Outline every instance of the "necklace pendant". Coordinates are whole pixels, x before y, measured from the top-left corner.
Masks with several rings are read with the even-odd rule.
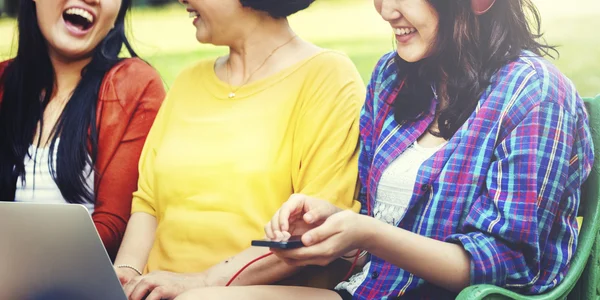
[[[229,93],[228,97],[230,98],[230,99],[235,97],[237,95],[233,92]]]

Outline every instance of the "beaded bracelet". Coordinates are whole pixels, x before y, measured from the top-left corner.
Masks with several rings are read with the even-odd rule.
[[[130,265],[122,264],[124,265],[118,265],[115,267],[120,268],[127,268],[133,270],[141,276],[142,274],[138,269]]]
[[[342,256],[340,257],[347,260],[352,259],[353,259],[358,255],[358,259],[359,259],[365,256],[368,252],[366,250],[356,250],[358,251],[354,254],[349,256]],[[360,254],[357,253],[360,251]]]

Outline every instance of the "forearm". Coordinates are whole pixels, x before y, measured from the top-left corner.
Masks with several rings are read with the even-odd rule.
[[[239,286],[254,285],[261,285],[270,284],[286,278],[292,275],[300,269],[289,266],[274,255],[270,255],[254,263],[242,272],[231,284]],[[256,247],[252,247],[245,250],[239,254],[224,261],[214,266],[202,273],[207,286],[225,286],[230,279],[240,270],[251,261],[270,252],[268,248]]]
[[[115,265],[131,265],[141,271],[146,265],[150,251],[154,241],[157,224],[157,221],[155,217],[146,213],[137,212],[132,215],[127,226],[124,238],[115,261]]]
[[[368,237],[365,241],[365,249],[374,255],[419,277],[429,282],[454,292],[458,292],[470,284],[470,255],[459,245],[444,242],[425,237],[384,223],[373,218],[362,216],[371,220],[365,220],[368,224]]]

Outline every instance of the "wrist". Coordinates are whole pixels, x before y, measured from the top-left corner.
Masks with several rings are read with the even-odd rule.
[[[193,278],[195,284],[197,288],[203,287],[216,286],[219,284],[209,284],[207,275],[206,271],[204,272],[188,274]]]
[[[115,266],[116,268],[124,270],[127,270],[131,272],[135,273],[135,275],[140,276],[142,275],[142,271],[138,268],[135,267],[131,265],[125,264],[120,264]]]
[[[365,250],[358,249],[349,252],[342,256],[340,257],[343,259],[352,262],[357,259],[359,260],[361,259],[369,253]],[[357,257],[358,255],[358,259]]]
[[[378,236],[382,229],[383,229],[381,225],[386,225],[385,224],[372,217],[363,215],[358,215],[357,226],[359,233],[356,247],[372,254],[372,250],[377,243]]]

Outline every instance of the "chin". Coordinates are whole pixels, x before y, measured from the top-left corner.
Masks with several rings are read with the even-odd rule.
[[[207,36],[201,33],[197,33],[196,36],[197,41],[203,44],[207,44],[211,43],[210,38]]]
[[[64,60],[73,62],[75,61],[79,61],[91,58],[93,55],[93,51],[76,49],[60,49],[55,52]]]
[[[426,58],[426,54],[425,56],[424,53],[411,51],[410,52],[406,51],[398,50],[396,51],[400,58],[401,58],[407,62],[412,63],[414,63],[420,61],[425,58]]]

